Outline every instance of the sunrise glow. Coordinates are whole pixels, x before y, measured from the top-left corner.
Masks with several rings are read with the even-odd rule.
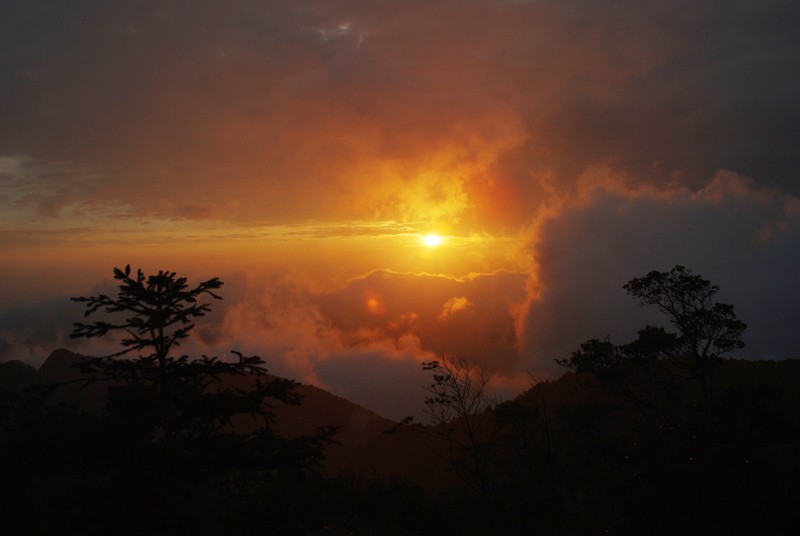
[[[192,284],[216,277],[225,283],[185,349],[186,354],[231,357],[231,348],[265,357],[270,372],[329,390],[387,418],[400,419],[424,410],[419,388],[429,382],[420,365],[445,354],[464,356],[488,368],[504,386],[527,385],[530,373],[554,379],[566,370],[557,363],[588,339],[608,334],[618,342],[641,327],[638,317],[659,312],[640,308],[620,289],[630,278],[680,263],[719,284],[748,327],[744,356],[772,360],[799,357],[795,336],[800,319],[800,180],[799,122],[800,77],[794,76],[800,45],[796,1],[729,3],[702,0],[676,5],[644,1],[620,18],[616,2],[576,0],[565,9],[562,2],[372,2],[303,0],[298,2],[90,2],[78,10],[31,8],[31,0],[5,0],[0,51],[0,318],[0,365],[18,361],[39,368],[57,347],[97,357],[118,350],[111,342],[68,337],[84,310],[68,298],[116,290],[113,267],[175,272]]]
[[[438,235],[434,234],[427,234],[422,239],[423,244],[427,246],[432,248],[441,245],[442,241],[442,237]]]

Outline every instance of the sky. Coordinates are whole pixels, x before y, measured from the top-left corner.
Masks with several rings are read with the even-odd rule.
[[[175,271],[195,282],[218,276],[223,280],[222,297],[182,350],[191,355],[228,355],[230,348],[262,356],[272,372],[322,387],[394,419],[418,412],[427,378],[420,364],[453,353],[486,366],[497,394],[512,396],[535,378],[553,378],[564,372],[553,362],[596,336],[627,343],[644,324],[664,323],[656,311],[640,308],[621,288],[631,278],[680,264],[720,285],[719,301],[731,303],[748,328],[738,357],[756,359],[800,358],[800,179],[800,4],[790,0],[578,0],[194,1],[4,0],[0,13],[0,360],[19,359],[37,366],[58,346],[93,354],[109,349],[111,342],[77,341],[67,336],[83,311],[67,297],[113,291],[113,266]],[[433,233],[442,238],[434,247],[422,240]]]

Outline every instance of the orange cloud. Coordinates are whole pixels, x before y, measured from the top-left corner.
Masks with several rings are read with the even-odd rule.
[[[419,339],[421,347],[436,353],[455,353],[499,370],[507,370],[518,361],[515,319],[512,314],[515,304],[524,300],[524,287],[527,275],[523,273],[498,272],[491,274],[482,274],[462,279],[426,274],[405,274],[382,271],[376,271],[362,278],[352,280],[345,288],[320,295],[314,299],[323,317],[330,321],[333,327],[345,334],[358,335],[364,327],[370,328],[373,337],[396,340],[409,334]],[[381,315],[375,315],[364,302],[364,296],[371,296],[381,308]]]
[[[449,299],[443,304],[441,313],[438,318],[443,321],[453,314],[473,306],[473,304],[466,297],[462,296],[463,297],[454,297]]]
[[[737,292],[762,330],[751,346],[766,355],[789,355],[778,331],[796,332],[796,286],[799,151],[796,6],[787,0],[746,8],[705,0],[673,4],[647,0],[618,4],[585,0],[522,2],[299,0],[291,2],[195,1],[190,5],[155,1],[99,3],[68,13],[55,2],[34,10],[26,0],[6,0],[9,4],[0,57],[0,229],[2,307],[15,312],[18,302],[45,303],[55,295],[86,293],[115,266],[129,262],[151,271],[167,267],[194,276],[230,275],[224,305],[197,343],[197,349],[238,347],[268,356],[277,372],[365,393],[335,373],[358,375],[362,366],[409,378],[417,362],[443,351],[466,354],[510,375],[522,368],[549,370],[553,359],[588,337],[605,335],[610,316],[623,332],[640,319],[617,287],[636,274],[682,262]],[[11,349],[23,348],[25,339],[11,312],[0,338]],[[440,248],[421,248],[418,235],[434,232],[447,236]],[[757,295],[774,306],[775,313],[757,305]]]

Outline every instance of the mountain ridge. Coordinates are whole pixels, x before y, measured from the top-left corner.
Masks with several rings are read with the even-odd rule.
[[[299,384],[294,390],[303,397],[299,405],[275,407],[276,419],[274,430],[280,435],[290,438],[314,433],[319,426],[340,426],[335,443],[326,449],[325,471],[329,474],[357,474],[398,478],[419,484],[429,490],[442,490],[457,484],[453,473],[447,470],[446,460],[432,451],[419,425],[403,426],[347,399],[313,385]],[[20,361],[11,360],[0,364],[0,389],[20,393],[25,387],[40,383],[47,384],[64,383],[52,394],[54,402],[80,407],[92,413],[101,413],[105,388],[99,384],[85,385],[80,374],[74,367],[84,356],[61,348],[53,351],[38,370]],[[800,412],[800,360],[765,361],[727,360],[722,362],[715,376],[715,391],[720,398],[730,388],[737,388],[747,384],[767,384],[783,391],[788,409]],[[583,404],[603,404],[606,400],[590,376],[569,371],[558,378],[535,385],[509,402],[542,409],[543,405],[554,417],[566,407]],[[249,379],[238,377],[225,382],[226,386],[246,389]],[[253,424],[243,421],[236,424],[244,429]]]
[[[316,386],[300,383],[294,390],[303,397],[299,405],[280,405],[275,408],[276,420],[273,429],[280,435],[291,438],[314,433],[320,426],[339,426],[335,442],[326,449],[325,469],[329,474],[352,473],[389,475],[412,480],[425,480],[425,475],[430,473],[432,465],[431,454],[415,431],[401,427],[393,434],[384,433],[397,427],[398,423],[364,407]],[[86,356],[60,348],[53,351],[38,370],[20,361],[11,360],[0,364],[0,389],[18,393],[35,384],[61,384],[50,397],[54,403],[77,407],[94,414],[102,412],[105,388],[101,383],[84,384],[85,376],[74,367]],[[225,379],[224,386],[246,389],[249,379],[239,377]],[[244,430],[254,425],[246,417],[235,422],[238,429]],[[278,378],[268,374],[268,379]]]

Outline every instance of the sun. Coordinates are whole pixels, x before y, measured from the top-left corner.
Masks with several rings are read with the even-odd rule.
[[[429,247],[436,247],[442,243],[442,237],[438,235],[434,234],[429,234],[422,237],[423,244]]]

